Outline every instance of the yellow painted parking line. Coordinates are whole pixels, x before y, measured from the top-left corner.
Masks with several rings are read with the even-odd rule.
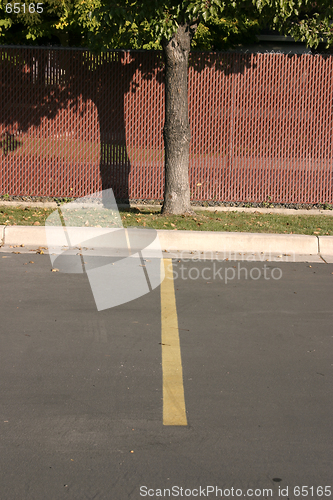
[[[177,314],[173,276],[171,259],[161,259],[161,272],[164,273],[165,277],[161,284],[161,298],[162,354],[163,394],[163,425],[187,425],[187,421],[185,405],[182,366]]]
[[[126,241],[128,249],[129,255],[131,255],[131,249],[130,242],[128,234],[128,230],[126,228],[124,229],[125,233]]]

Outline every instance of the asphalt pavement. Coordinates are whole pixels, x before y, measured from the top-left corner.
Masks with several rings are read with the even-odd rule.
[[[179,333],[187,425],[163,425],[163,381],[161,323],[161,286],[128,303],[98,312],[86,274],[51,273],[50,257],[14,248],[0,253],[1,307],[1,409],[0,498],[12,500],[81,499],[202,498],[328,498],[332,498],[332,361],[333,321],[332,301],[333,264],[318,262],[293,262],[183,259],[175,255],[172,266]]]

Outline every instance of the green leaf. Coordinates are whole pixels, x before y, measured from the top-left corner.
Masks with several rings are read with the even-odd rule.
[[[217,15],[216,8],[214,5],[211,5],[209,9],[210,16],[213,17]]]

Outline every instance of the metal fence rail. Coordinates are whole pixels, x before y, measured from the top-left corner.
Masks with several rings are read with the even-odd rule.
[[[1,79],[0,124],[1,144],[0,193],[14,195],[80,197],[100,189],[112,187],[117,199],[162,199],[164,182],[164,158],[162,133],[164,118],[163,60],[161,52],[113,51],[96,56],[86,50],[25,47],[0,47],[0,71]],[[333,107],[333,57],[328,55],[290,54],[194,53],[190,56],[189,79],[189,108],[192,137],[190,156],[190,185],[192,200],[294,203],[333,203]]]

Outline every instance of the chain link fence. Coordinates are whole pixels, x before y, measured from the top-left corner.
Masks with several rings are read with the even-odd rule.
[[[161,52],[129,51],[109,51],[97,56],[86,50],[10,46],[0,48],[1,100],[0,107],[0,153],[1,159],[0,194],[52,197],[81,197],[98,190],[112,188],[118,201],[163,199],[164,179],[163,126],[164,118],[164,75],[163,60]],[[225,52],[221,53],[193,52],[190,57],[189,78],[189,111],[192,134],[189,171],[192,200],[224,202],[321,203],[333,203],[333,84],[333,55]]]

